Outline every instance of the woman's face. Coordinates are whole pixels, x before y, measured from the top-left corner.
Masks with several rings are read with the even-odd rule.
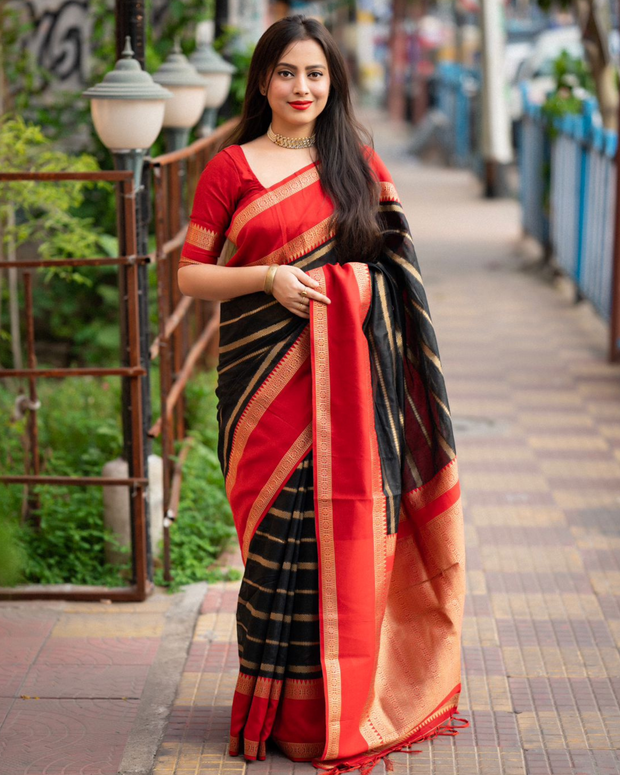
[[[305,39],[294,43],[284,51],[274,69],[268,85],[267,98],[272,111],[272,127],[275,132],[291,136],[304,136],[312,134],[316,119],[325,107],[329,95],[330,79],[326,58],[321,46],[314,39]]]

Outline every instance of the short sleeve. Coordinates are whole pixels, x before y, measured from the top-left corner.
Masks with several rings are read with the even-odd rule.
[[[376,151],[368,146],[365,146],[369,164],[374,172],[381,187],[380,201],[399,201],[399,197],[391,175],[385,164]]]
[[[186,237],[182,251],[179,267],[195,264],[216,264],[221,252],[225,239],[225,233],[229,225],[236,206],[239,186],[239,175],[234,161],[224,149],[214,156],[206,165],[198,181]]]

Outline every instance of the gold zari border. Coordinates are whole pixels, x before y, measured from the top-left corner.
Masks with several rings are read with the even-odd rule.
[[[239,672],[237,682],[235,689],[235,691],[241,694],[248,695],[252,695],[256,681],[256,676],[254,676]]]
[[[380,201],[399,201],[399,197],[396,189],[393,183],[387,182],[381,182]]]
[[[285,681],[284,690],[284,697],[287,699],[304,700],[321,699],[324,697],[323,682],[323,678],[305,681],[294,680],[289,678]]]
[[[204,265],[206,262],[195,260],[182,255],[179,261],[179,269],[183,266],[190,265]]]
[[[243,537],[242,556],[246,563],[252,537],[259,521],[265,512],[269,503],[283,484],[289,477],[296,463],[308,452],[312,445],[312,424],[310,423],[301,433],[289,450],[283,457],[265,486],[260,492],[250,510]]]
[[[329,377],[329,352],[327,306],[315,303],[312,307],[315,352],[314,375],[316,403],[315,414],[317,446],[315,450],[315,494],[317,513],[317,535],[321,560],[320,592],[323,606],[323,619],[324,645],[323,652],[326,696],[327,747],[325,758],[329,760],[338,757],[342,708],[340,663],[338,659],[339,643],[338,611],[336,583],[335,551],[333,529],[331,437],[331,395]],[[326,294],[326,281],[324,272],[319,270],[310,274],[320,282],[319,292]]]
[[[217,249],[218,242],[221,240],[221,235],[207,229],[192,221],[189,222],[186,238],[186,243],[201,249],[208,251],[213,251]]]
[[[455,486],[459,481],[458,465],[456,456],[428,482],[420,487],[405,493],[403,497],[407,505],[407,508],[413,510],[413,512],[420,510],[430,505]]]
[[[259,265],[284,264],[289,263],[298,258],[308,253],[335,235],[335,231],[328,228],[330,218],[328,217],[310,229],[304,232],[271,253],[248,265]]]
[[[310,349],[309,332],[307,328],[304,331],[267,377],[251,399],[240,418],[234,431],[229,464],[226,480],[226,489],[229,499],[235,485],[237,476],[237,470],[247,443],[250,436],[267,410],[285,387],[293,378],[309,357]]]
[[[269,208],[278,204],[290,196],[320,180],[317,168],[312,168],[272,191],[267,192],[252,202],[238,214],[234,217],[228,238],[237,244],[237,238],[241,230],[249,221]]]
[[[311,742],[299,743],[284,741],[274,738],[277,745],[288,757],[295,759],[309,759],[318,757],[322,754],[324,747],[324,743],[320,742]]]

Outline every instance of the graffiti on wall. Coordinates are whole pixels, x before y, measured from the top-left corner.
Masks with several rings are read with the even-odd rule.
[[[38,67],[49,73],[52,88],[77,89],[86,84],[90,30],[90,24],[88,14],[88,0],[26,0],[24,7],[33,30],[27,43]]]

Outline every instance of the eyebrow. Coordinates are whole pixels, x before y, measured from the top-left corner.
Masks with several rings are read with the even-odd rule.
[[[296,69],[298,68],[294,65],[284,62],[279,62],[277,66],[286,66],[292,69]],[[307,66],[306,69],[308,70],[320,68],[324,68],[327,66],[325,65],[318,64],[316,65]]]

